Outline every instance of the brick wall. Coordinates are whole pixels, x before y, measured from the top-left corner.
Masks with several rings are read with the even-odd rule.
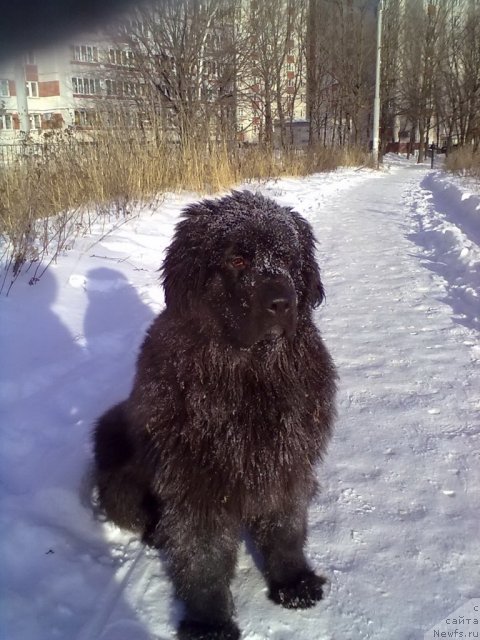
[[[38,81],[38,70],[37,65],[30,64],[26,64],[25,67],[25,80],[28,81]]]
[[[50,81],[39,82],[39,97],[45,97],[60,96],[60,84],[58,80]]]
[[[47,120],[46,118],[42,118],[42,129],[58,129],[62,128],[64,121],[62,115],[59,113],[53,113],[51,118]]]

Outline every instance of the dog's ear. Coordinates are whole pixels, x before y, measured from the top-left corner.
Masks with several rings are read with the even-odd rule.
[[[303,299],[301,303],[312,308],[318,307],[324,299],[325,295],[323,285],[321,281],[319,268],[315,256],[315,248],[316,242],[310,224],[296,212],[292,212],[299,232],[299,237],[301,245],[302,257],[302,264],[301,273],[304,285],[303,292]]]
[[[184,218],[177,225],[173,239],[167,250],[161,269],[167,308],[173,308],[178,312],[183,312],[189,309],[194,301],[201,295],[206,279],[209,249],[207,245],[209,240],[208,223],[211,213],[202,203],[197,203],[188,207],[183,213]]]

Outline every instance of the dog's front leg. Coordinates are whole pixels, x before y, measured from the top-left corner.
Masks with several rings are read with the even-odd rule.
[[[308,608],[313,606],[323,597],[322,587],[326,582],[325,578],[315,574],[308,564],[304,554],[304,547],[306,539],[307,506],[305,501],[301,506],[297,504],[284,511],[263,516],[254,520],[249,528],[252,537],[264,560],[264,572],[269,588],[269,598],[287,608]]]
[[[180,625],[178,632],[178,640],[237,640],[241,634],[233,619],[234,609],[230,586],[236,565],[238,542],[238,529],[225,523],[218,527],[199,526],[191,513],[184,519],[178,514],[173,519],[172,525],[163,530],[166,535],[165,550],[167,554],[171,574],[177,596],[185,603],[185,616]]]

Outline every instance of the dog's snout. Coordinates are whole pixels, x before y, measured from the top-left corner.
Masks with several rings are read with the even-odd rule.
[[[291,309],[291,302],[288,298],[284,297],[277,297],[271,300],[267,310],[272,314],[278,316],[286,315]]]
[[[259,299],[261,302],[261,307],[270,318],[281,321],[291,319],[295,316],[296,310],[296,300],[294,287],[291,283],[282,278],[266,278],[259,289]]]

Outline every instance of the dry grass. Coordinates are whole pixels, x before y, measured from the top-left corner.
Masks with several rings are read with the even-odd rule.
[[[480,149],[475,151],[470,147],[462,147],[452,152],[445,158],[444,167],[446,170],[459,175],[473,177],[480,180]]]
[[[88,231],[93,221],[105,217],[123,219],[131,214],[138,202],[149,202],[154,205],[163,192],[187,189],[200,193],[214,193],[248,180],[260,180],[283,175],[301,176],[316,172],[333,170],[339,166],[367,165],[370,155],[358,149],[314,149],[306,153],[277,153],[254,147],[231,150],[221,144],[209,149],[192,145],[182,149],[176,145],[156,144],[139,136],[127,140],[110,131],[92,143],[84,144],[64,135],[46,145],[40,157],[21,157],[16,162],[0,168],[0,234],[5,268],[0,285],[0,292],[7,289],[26,265],[48,263],[69,246],[77,235]]]

